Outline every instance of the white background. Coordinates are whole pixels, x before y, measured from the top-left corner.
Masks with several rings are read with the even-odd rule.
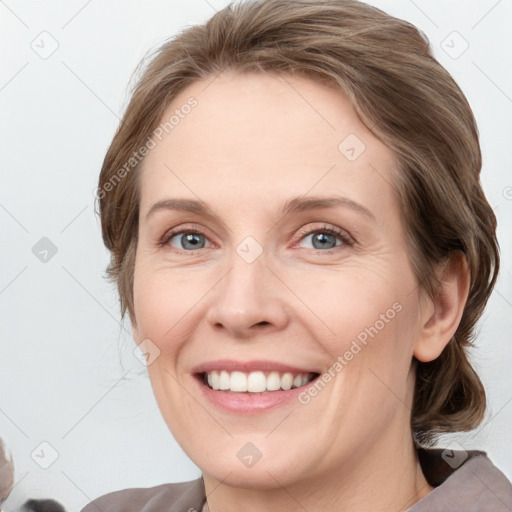
[[[4,508],[12,511],[30,497],[50,497],[60,500],[71,512],[101,494],[126,487],[143,487],[196,478],[201,474],[179,449],[159,414],[144,367],[132,355],[134,344],[128,333],[120,328],[116,291],[102,278],[108,259],[92,204],[101,163],[128,97],[127,88],[132,71],[144,54],[187,25],[204,21],[228,3],[222,0],[151,1],[101,0],[44,1],[7,0],[0,2],[2,58],[0,70],[1,151],[0,221],[2,226],[2,259],[0,269],[1,346],[0,433],[14,454],[17,484]],[[496,465],[512,479],[512,444],[509,439],[512,422],[512,275],[511,271],[512,181],[511,165],[512,121],[512,0],[442,0],[388,1],[374,0],[370,3],[421,28],[429,36],[435,55],[457,80],[472,106],[479,125],[484,161],[482,183],[499,220],[503,267],[497,287],[479,327],[479,335],[473,359],[487,389],[490,401],[489,415],[483,427],[473,434],[452,436],[462,447],[485,449]],[[58,252],[44,264],[31,251],[40,238],[49,237]],[[47,60],[40,57],[30,45],[51,48],[53,37],[59,47]],[[59,456],[47,470],[35,463],[50,463],[54,449]],[[464,39],[470,47],[456,59],[452,57],[463,48]]]

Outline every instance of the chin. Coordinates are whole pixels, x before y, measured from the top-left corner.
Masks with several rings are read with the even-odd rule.
[[[274,456],[274,460],[269,460],[267,464],[262,459],[252,467],[244,467],[241,463],[215,464],[207,463],[202,466],[202,473],[220,482],[224,485],[248,489],[261,490],[269,490],[292,484],[296,480],[300,479],[300,475],[292,474],[293,468],[288,467],[286,471],[283,465],[283,461],[276,461]]]

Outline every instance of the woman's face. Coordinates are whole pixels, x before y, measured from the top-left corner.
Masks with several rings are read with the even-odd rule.
[[[206,476],[234,484],[264,488],[319,478],[335,470],[368,471],[368,454],[385,454],[386,447],[410,441],[410,420],[414,375],[410,367],[415,345],[421,335],[421,294],[410,265],[397,194],[393,186],[394,154],[361,123],[351,105],[339,91],[300,77],[229,73],[193,84],[172,102],[162,122],[174,115],[172,126],[145,158],[140,181],[141,202],[134,282],[135,341],[149,347],[148,369],[155,396],[167,424],[180,445]]]

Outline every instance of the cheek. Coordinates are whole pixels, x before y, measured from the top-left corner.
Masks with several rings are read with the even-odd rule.
[[[301,273],[287,279],[287,283],[304,306],[303,309],[297,300],[297,310],[304,309],[302,319],[310,319],[322,328],[322,333],[330,333],[325,339],[332,339],[333,348],[342,340],[357,339],[363,341],[385,331],[389,333],[404,327],[401,317],[408,316],[401,313],[415,299],[410,292],[414,287],[414,278],[403,272],[399,280],[398,273],[391,267],[386,269],[381,266],[347,264],[344,268],[330,271],[320,270]]]
[[[329,277],[311,274],[307,279],[297,280],[291,285],[307,306],[303,319],[310,318],[308,330],[318,334],[317,341],[321,342],[323,351],[329,356],[325,372],[342,378],[335,380],[336,395],[349,403],[359,395],[362,405],[371,402],[378,408],[379,401],[393,396],[387,386],[405,397],[415,337],[418,331],[418,298],[414,288],[415,279],[405,265],[400,275],[397,265],[389,265],[385,271],[383,266],[347,266],[343,272],[334,272]]]
[[[205,281],[197,272],[184,270],[177,272],[166,269],[142,264],[135,269],[134,284],[134,307],[137,324],[137,334],[140,339],[146,337],[153,338],[157,342],[166,338],[173,338],[173,331],[181,331],[186,324],[187,316],[193,313],[193,309],[206,294],[210,286]]]

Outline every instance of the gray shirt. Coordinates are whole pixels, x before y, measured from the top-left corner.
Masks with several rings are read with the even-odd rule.
[[[484,451],[455,452],[438,449],[427,449],[419,448],[418,453],[421,466],[426,479],[434,489],[422,499],[409,508],[407,512],[512,512],[512,486],[504,474],[492,464]],[[204,483],[202,477],[192,481],[160,485],[149,488],[134,488],[117,491],[103,495],[88,504],[81,512],[201,512],[206,502]]]

